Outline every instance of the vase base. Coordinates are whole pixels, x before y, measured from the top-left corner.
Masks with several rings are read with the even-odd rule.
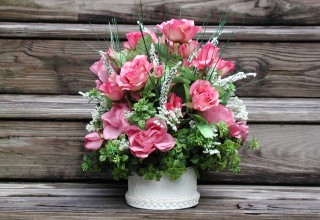
[[[187,197],[183,198],[171,199],[158,199],[130,196],[127,192],[125,196],[127,204],[133,207],[138,208],[144,209],[159,210],[169,210],[180,209],[189,208],[197,205],[199,201],[200,196],[199,192],[194,195]]]

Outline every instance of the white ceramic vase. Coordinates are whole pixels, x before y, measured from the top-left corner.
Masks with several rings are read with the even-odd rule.
[[[180,209],[192,207],[198,204],[200,196],[199,192],[197,190],[197,178],[195,172],[193,168],[188,168],[187,170],[181,177],[174,181],[170,180],[167,176],[163,176],[160,181],[152,180],[144,180],[144,178],[137,175],[136,173],[128,178],[128,190],[125,196],[126,198],[127,204],[133,207],[145,209],[161,210],[165,210]]]

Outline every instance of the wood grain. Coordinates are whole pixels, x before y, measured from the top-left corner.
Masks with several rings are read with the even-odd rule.
[[[81,96],[58,95],[0,95],[0,119],[28,119],[59,120],[63,119],[72,120],[91,120],[91,111],[95,108],[95,103],[91,103],[89,104],[87,100]],[[242,98],[249,113],[249,121],[261,123],[263,122],[272,123],[279,122],[302,123],[320,123],[320,99],[286,98]]]
[[[125,202],[124,197],[126,186],[98,184],[60,184],[48,183],[26,184],[23,183],[19,184],[0,184],[0,217],[6,217],[6,219],[14,219],[23,217],[23,219],[41,218],[50,219],[128,219],[137,219],[146,218],[157,219],[161,217],[161,219],[212,219],[212,216],[219,219],[290,219],[315,219],[320,217],[320,187],[314,187],[253,186],[215,185],[199,185],[198,189],[201,195],[199,203],[196,207],[190,209],[167,211],[142,210],[129,207]]]
[[[1,121],[0,128],[0,180],[45,180],[49,181],[78,180],[83,180],[87,181],[92,180],[100,181],[105,180],[111,181],[110,173],[105,173],[98,174],[92,173],[86,173],[81,170],[81,163],[84,152],[83,148],[85,132],[85,122],[53,121]],[[249,152],[245,150],[241,151],[242,159],[241,172],[238,174],[233,174],[227,171],[220,174],[211,173],[203,176],[201,182],[208,183],[271,184],[320,185],[320,165],[319,158],[320,152],[319,137],[320,125],[294,125],[250,124],[250,138],[253,136],[261,141],[261,150],[257,151]]]
[[[78,24],[44,23],[28,23],[8,22],[0,23],[0,37],[13,38],[19,38],[54,39],[88,39],[95,40],[98,38],[101,40],[110,38],[110,27],[104,24]],[[232,41],[273,41],[288,42],[292,41],[296,42],[299,41],[304,42],[319,41],[320,35],[320,26],[236,26],[230,26],[228,25],[224,27],[223,32],[219,39],[223,41],[230,39]],[[117,33],[120,39],[126,40],[126,33],[134,31],[139,31],[138,25],[132,25],[120,24],[116,26],[111,26],[112,33]],[[208,39],[216,32],[217,28],[216,26],[206,26],[195,38]],[[145,27],[158,33],[154,25],[148,25]]]
[[[0,39],[0,93],[63,94],[76,94],[80,90],[85,91],[95,86],[94,78],[89,72],[89,66],[99,59],[97,53],[82,41],[36,40],[24,40]],[[283,97],[320,97],[320,43],[230,43],[227,51],[223,57],[236,62],[236,70],[255,71],[258,75],[255,79],[238,83],[238,86],[246,85],[237,91],[238,95],[242,96]],[[103,48],[107,48],[104,42],[90,41],[89,44],[98,49]]]
[[[294,0],[278,0],[270,1],[256,0],[242,1],[238,0],[208,1],[200,0],[172,1],[142,0],[142,18],[145,23],[159,23],[166,19],[177,18],[181,17],[195,20],[201,23],[205,21],[207,15],[211,15],[208,20],[209,23],[219,23],[221,14],[228,13],[229,16],[228,21],[232,24],[241,24],[250,25],[254,24],[265,25],[290,25],[294,24],[299,25],[315,25],[319,24],[320,6],[319,2],[314,0],[306,0],[302,1]],[[93,23],[106,23],[115,17],[119,23],[135,23],[137,19],[134,1],[128,0],[117,1],[113,0],[106,1],[102,0],[89,1],[83,0],[56,1],[36,0],[2,0],[0,3],[0,20],[5,21],[58,22],[78,22],[87,23],[90,21]]]

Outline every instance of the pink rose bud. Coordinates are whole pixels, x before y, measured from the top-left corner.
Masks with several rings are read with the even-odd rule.
[[[146,83],[148,79],[150,70],[152,69],[153,65],[153,64],[148,62],[147,57],[148,56],[142,55],[138,55],[131,61],[126,62],[123,66],[122,65],[121,71],[119,76],[117,76],[117,82],[120,87],[124,90],[136,91],[141,89]]]
[[[248,136],[248,125],[247,127],[246,122],[236,122],[229,126],[229,132],[231,137],[241,138],[243,143],[245,141]]]
[[[211,108],[208,110],[202,113],[202,116],[210,123],[217,123],[221,121],[224,121],[227,125],[228,126],[232,125],[235,121],[234,119],[234,115],[232,111],[223,105],[220,104],[216,106]]]
[[[135,49],[138,42],[142,37],[142,33],[140,32],[131,32],[126,34],[128,41],[128,45],[130,47],[125,49],[130,49],[134,50]]]
[[[201,31],[201,27],[194,26],[194,21],[192,20],[188,20],[184,19],[180,20],[173,19],[169,21],[168,21],[156,26],[166,37],[166,38],[175,43],[186,43],[190,41],[195,35],[197,32]]]
[[[213,43],[209,42],[202,46],[197,55],[193,61],[193,65],[199,69],[204,69],[211,66],[218,60],[219,56],[218,57],[219,48],[215,47]]]
[[[126,34],[128,41],[123,44],[124,48],[129,50],[133,50],[135,49],[137,44],[142,37],[142,33],[140,31],[138,32],[131,32]],[[154,32],[150,30],[148,30],[144,32],[144,36],[149,35],[152,37],[153,42],[156,42],[157,40],[157,38]]]
[[[96,150],[100,149],[102,145],[104,140],[103,140],[97,132],[93,132],[85,136],[85,141],[86,139],[85,145],[84,145],[87,150]]]
[[[181,44],[179,47],[179,52],[182,57],[186,59],[187,59],[192,52],[195,52],[199,44],[199,42],[193,40],[187,43]]]
[[[217,90],[213,87],[212,86],[210,82],[206,80],[197,80],[191,85],[190,89],[190,93],[192,98],[192,104],[194,109],[201,111],[206,111],[213,107],[218,105],[219,103],[219,94]]]
[[[101,59],[93,64],[90,68],[91,72],[95,74],[95,75],[99,80],[101,82],[95,84],[97,84],[97,89],[100,87],[99,83],[102,83],[100,84],[107,82],[109,74],[103,63],[103,59],[101,57]]]
[[[161,78],[163,76],[164,72],[164,64],[158,65],[154,62],[153,62],[155,77],[157,78]]]
[[[124,113],[128,111],[130,111],[129,110],[128,106],[124,103],[119,104],[113,103],[112,107],[110,111],[105,113],[101,116],[103,123],[103,135],[106,140],[114,139],[118,138],[120,134],[124,133],[130,126],[128,120],[124,117]]]
[[[129,147],[133,155],[137,157],[144,158],[148,157],[151,153],[157,149],[162,152],[165,152],[171,149],[175,144],[175,139],[167,132],[167,128],[166,124],[162,121],[155,117],[147,120],[146,123],[146,130],[140,130],[137,126],[133,125],[126,133],[129,137],[129,141],[130,145]]]
[[[167,110],[174,110],[176,108],[180,108],[181,110],[182,106],[182,99],[174,94],[175,93],[170,93],[168,97],[168,101],[165,105]]]
[[[221,75],[219,76],[223,77],[227,75],[229,73],[233,71],[235,67],[234,63],[230,62],[232,61],[227,61],[220,59],[219,60],[216,67],[217,70],[221,70]]]

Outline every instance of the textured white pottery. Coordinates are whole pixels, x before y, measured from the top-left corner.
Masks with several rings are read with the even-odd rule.
[[[162,210],[167,210],[188,208],[197,205],[200,197],[199,191],[198,193],[197,188],[197,178],[195,172],[193,168],[188,168],[187,170],[181,177],[174,181],[170,180],[167,176],[163,176],[160,181],[152,180],[144,180],[144,178],[139,176],[135,173],[128,178],[128,190],[125,196],[128,204],[133,207],[145,209]]]

